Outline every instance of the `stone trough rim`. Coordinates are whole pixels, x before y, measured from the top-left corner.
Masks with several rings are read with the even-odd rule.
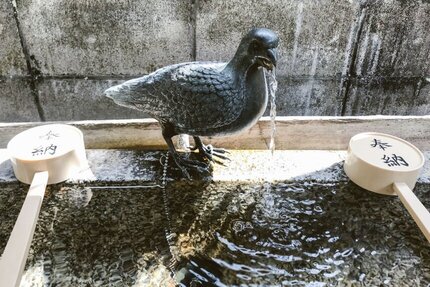
[[[355,134],[363,132],[389,132],[396,136],[412,142],[420,149],[424,151],[430,150],[430,115],[424,116],[389,116],[376,115],[372,116],[303,116],[281,117],[276,118],[277,131],[276,136],[276,148],[280,150],[347,150],[349,139]],[[53,123],[71,124],[83,131],[87,149],[136,149],[163,150],[167,148],[161,134],[161,130],[156,120],[151,118],[143,119],[70,121],[50,122],[0,123],[0,148],[6,147],[7,143],[15,134],[32,127]],[[227,137],[205,138],[204,141],[228,149],[253,150],[268,150],[271,126],[270,117],[262,117],[252,128],[239,134]]]

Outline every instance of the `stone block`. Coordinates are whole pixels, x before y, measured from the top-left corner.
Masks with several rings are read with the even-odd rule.
[[[110,99],[103,95],[103,91],[109,87],[120,83],[122,81],[116,80],[96,80],[74,79],[45,79],[38,85],[40,101],[47,121],[91,120],[117,119],[140,118],[147,117],[144,113],[117,105]]]
[[[417,85],[418,89],[414,89],[414,97],[413,102],[413,106],[410,112],[413,115],[430,115],[430,78],[425,79],[427,80],[422,80],[422,83],[418,82]]]
[[[278,81],[278,86],[279,88],[276,94],[277,116],[336,116],[340,115],[341,109],[341,104],[342,100],[338,98],[339,81],[334,78],[295,78],[281,77]],[[270,103],[269,104],[265,115],[269,115]]]
[[[40,120],[29,83],[29,79],[22,78],[20,79],[15,78],[13,79],[0,79],[0,122],[15,122],[38,121]]]
[[[5,0],[0,2],[0,74],[9,76],[22,75],[26,75],[26,64],[23,52],[21,47],[19,35],[15,19],[13,13],[12,1]]]
[[[359,76],[386,76],[399,77],[424,76],[430,74],[430,1],[375,1],[374,5],[370,5],[365,12],[366,15],[359,41],[354,73]]]
[[[127,1],[122,1],[52,0],[42,2],[34,0],[23,0],[18,2],[18,11],[24,36],[29,46],[30,53],[34,58],[33,64],[44,74],[52,75],[65,74],[94,75],[139,75],[148,73],[159,67],[169,64],[190,60],[192,56],[192,35],[189,23],[191,2],[178,0],[168,1],[158,1],[154,0],[144,1],[133,0]]]
[[[430,114],[430,85],[424,83],[422,79],[402,79],[391,78],[389,79],[370,80],[356,79],[352,81],[347,98],[346,105],[345,116],[374,115],[426,115]]]
[[[197,59],[202,60],[228,60],[233,56],[242,36],[253,27],[267,27],[277,32],[281,40],[280,47],[280,58],[278,66],[278,74],[284,76],[333,76],[341,72],[345,61],[345,52],[347,48],[350,32],[358,6],[355,2],[337,0],[333,1],[314,1],[310,0],[300,1],[287,0],[253,1],[244,0],[232,1],[225,0],[221,1],[201,1],[197,17]]]

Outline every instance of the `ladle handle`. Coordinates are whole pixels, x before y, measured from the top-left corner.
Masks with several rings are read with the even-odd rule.
[[[0,261],[0,287],[15,287],[19,286],[33,236],[38,218],[48,179],[48,172],[37,172],[34,176],[30,187],[9,239]]]
[[[406,208],[426,238],[430,243],[430,214],[427,209],[415,195],[409,187],[404,183],[397,182],[393,184],[393,188],[400,198],[403,204]]]

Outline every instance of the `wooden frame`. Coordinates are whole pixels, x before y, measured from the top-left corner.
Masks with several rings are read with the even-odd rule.
[[[372,131],[387,133],[403,138],[413,143],[422,150],[430,150],[430,116],[362,116],[358,117],[276,117],[276,148],[282,150],[290,149],[301,150],[343,150],[347,149],[349,139],[354,135],[361,132]],[[115,120],[91,121],[61,122],[76,126],[84,133],[86,148],[93,149],[165,149],[166,145],[161,135],[160,127],[155,119],[140,119],[138,120]],[[205,141],[217,146],[229,149],[267,149],[270,139],[271,123],[269,117],[263,117],[249,130],[233,136],[207,139]],[[33,122],[31,123],[0,123],[0,148],[5,148],[9,140],[16,134],[31,127],[47,123]]]

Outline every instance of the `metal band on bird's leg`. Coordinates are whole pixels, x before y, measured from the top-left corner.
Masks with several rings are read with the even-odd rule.
[[[185,152],[190,152],[190,146],[189,135],[185,134],[180,134],[179,136],[178,134],[177,146],[178,144],[178,149],[179,149]]]

